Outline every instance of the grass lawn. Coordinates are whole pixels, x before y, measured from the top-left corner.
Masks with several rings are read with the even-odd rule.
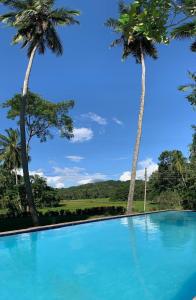
[[[45,212],[49,210],[58,211],[63,209],[67,210],[74,211],[77,209],[82,209],[96,207],[116,206],[122,206],[126,207],[126,204],[128,204],[124,201],[111,201],[107,198],[104,198],[100,199],[91,199],[71,200],[62,200],[59,207],[51,208],[46,208],[40,209],[40,211]],[[143,201],[134,201],[134,211],[138,212],[142,212],[143,210]],[[158,206],[154,204],[148,203],[147,204],[147,208],[146,210],[158,209]]]
[[[103,198],[99,199],[91,199],[71,200],[62,200],[59,205],[58,207],[48,207],[40,209],[39,210],[39,211],[44,213],[49,211],[53,211],[68,210],[73,212],[74,211],[78,209],[84,209],[100,207],[104,207],[113,206],[117,207],[122,206],[126,208],[127,202],[125,201],[111,201],[107,198]],[[143,201],[134,201],[134,211],[137,212],[143,212],[143,205],[144,205]],[[147,204],[146,211],[158,210],[159,206],[155,204],[148,202]],[[0,215],[5,214],[9,211],[6,209],[0,209]]]

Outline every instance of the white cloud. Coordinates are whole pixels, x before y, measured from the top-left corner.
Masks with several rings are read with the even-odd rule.
[[[74,128],[73,133],[74,136],[71,140],[72,143],[80,143],[91,140],[93,137],[93,133],[92,129],[88,128]]]
[[[65,187],[64,183],[59,182],[58,184],[57,182],[55,187],[58,189],[63,188]]]
[[[64,187],[64,185],[63,178],[60,176],[49,176],[45,175],[43,170],[42,169],[39,169],[35,170],[30,170],[29,173],[32,177],[33,176],[37,175],[46,179],[48,185],[51,186],[52,186],[56,188],[60,188]],[[19,169],[17,172],[18,174],[22,176],[23,174],[22,169]]]
[[[95,113],[91,112],[90,112],[86,114],[83,114],[82,116],[90,119],[90,120],[95,122],[99,124],[100,125],[107,125],[107,120],[104,118],[100,116]]]
[[[137,172],[137,179],[143,179],[144,177],[145,172],[145,168],[147,168],[147,173],[149,178],[152,174],[152,173],[158,170],[158,165],[154,162],[153,162],[152,158],[147,158],[146,160],[140,161],[138,165],[139,165],[140,168],[139,169]]]
[[[96,173],[94,174],[87,174],[85,175],[85,179],[79,180],[78,183],[80,185],[91,183],[99,182],[107,180],[107,176],[104,174],[100,173]]]
[[[54,169],[54,173],[57,174],[55,182],[50,181],[51,185],[52,185],[57,187],[57,183],[63,183],[65,187],[66,186],[79,185],[90,183],[107,180],[107,176],[105,174],[99,173],[89,173],[83,168],[73,167],[75,168],[66,168],[68,167],[63,168],[55,167]]]
[[[122,126],[123,124],[123,122],[117,118],[115,117],[114,116],[113,120],[115,123]]]
[[[68,155],[70,156],[66,156],[66,158],[74,162],[79,162],[85,158],[81,156],[72,155]]]
[[[56,188],[60,188],[64,187],[64,183],[61,176],[43,176],[46,178],[48,185],[52,186]]]
[[[41,169],[40,169],[33,171],[29,171],[29,173],[32,177],[33,176],[37,175],[43,177],[44,175],[43,170]]]
[[[36,169],[38,170],[29,171],[30,176],[38,175],[39,176],[43,177],[44,175],[43,170],[41,169]],[[17,174],[23,176],[23,172],[22,169],[18,169],[17,172]]]
[[[126,181],[130,180],[131,176],[131,173],[128,171],[127,171],[123,172],[124,173],[120,176],[119,180],[122,181]]]
[[[152,175],[152,173],[156,171],[158,169],[158,165],[154,162],[153,162],[152,158],[148,158],[145,160],[141,161],[138,163],[139,167],[137,171],[136,178],[139,179],[144,179],[145,173],[145,168],[147,168],[147,172],[148,178]],[[129,171],[125,171],[120,177],[119,179],[122,181],[125,181],[130,180],[131,176],[131,172]]]

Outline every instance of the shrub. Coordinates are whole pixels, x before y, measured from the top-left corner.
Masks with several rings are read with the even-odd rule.
[[[39,217],[40,225],[47,225],[59,223],[64,222],[69,222],[79,220],[84,220],[90,217],[98,215],[117,215],[126,213],[124,207],[118,207],[113,206],[109,207],[96,207],[83,209],[79,209],[75,211],[64,210],[56,211],[52,210],[44,213],[39,213]],[[17,214],[13,212],[6,215],[0,215],[0,231],[4,231],[29,227],[33,225],[29,213],[23,213]]]
[[[159,208],[162,209],[170,209],[178,207],[181,205],[181,199],[179,195],[176,191],[164,191],[166,192],[162,192],[160,195],[155,198],[155,201],[159,204]]]

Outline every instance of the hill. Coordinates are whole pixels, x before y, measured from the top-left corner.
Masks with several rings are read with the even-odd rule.
[[[60,196],[61,200],[67,200],[88,199],[105,198],[109,198],[112,200],[127,200],[128,193],[129,189],[129,181],[125,182],[110,180],[108,181],[93,183],[77,186],[66,188],[58,189],[58,195]],[[136,180],[136,184],[134,200],[143,200],[144,194],[144,181],[140,180]]]

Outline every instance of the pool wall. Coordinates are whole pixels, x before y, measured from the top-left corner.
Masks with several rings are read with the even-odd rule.
[[[114,216],[97,218],[92,219],[88,220],[77,221],[61,223],[50,225],[46,225],[42,226],[32,227],[24,229],[9,231],[0,232],[0,237],[2,237],[20,234],[27,233],[36,232],[40,231],[47,230],[55,229],[65,227],[79,225],[84,224],[110,220],[122,218],[138,216],[142,215],[146,215],[158,213],[162,212],[175,211],[184,212],[182,211],[190,212],[194,212],[194,210],[181,210],[169,209],[167,210],[163,210],[147,212],[131,214],[127,214]]]

